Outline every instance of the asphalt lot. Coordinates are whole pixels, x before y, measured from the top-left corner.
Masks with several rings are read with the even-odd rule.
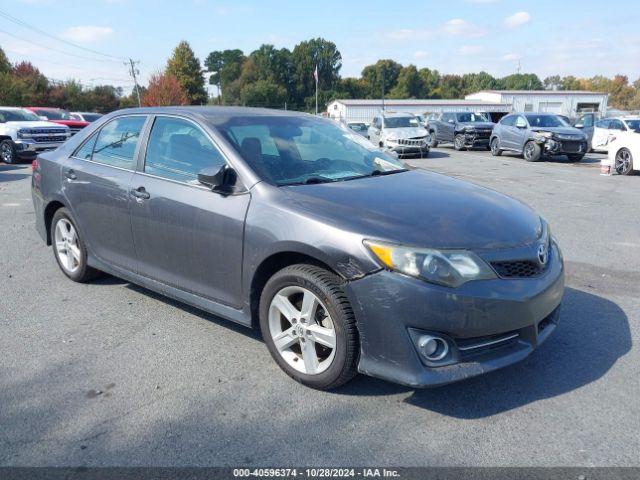
[[[561,325],[549,341],[522,363],[477,379],[430,390],[414,390],[362,376],[334,393],[317,392],[296,384],[273,363],[259,335],[109,276],[89,285],[72,284],[59,271],[50,248],[44,245],[33,228],[34,214],[30,196],[30,165],[0,166],[0,329],[0,465],[129,466],[349,465],[618,466],[640,465],[640,352],[640,224],[637,213],[640,200],[640,177],[599,176],[599,156],[590,155],[580,164],[553,162],[530,164],[511,156],[492,158],[488,152],[455,152],[447,147],[435,149],[429,157],[408,163],[485,185],[525,201],[547,218],[564,251],[568,275]]]

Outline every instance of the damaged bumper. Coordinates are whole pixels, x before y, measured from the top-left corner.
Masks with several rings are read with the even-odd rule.
[[[477,280],[455,289],[429,284],[422,281],[385,270],[348,283],[347,289],[356,317],[361,340],[360,372],[369,375],[413,387],[428,387],[450,383],[492,371],[522,360],[535,350],[555,329],[559,319],[560,305],[564,288],[564,273],[562,263],[557,252],[546,271],[536,278]],[[446,342],[446,355],[434,362],[425,357],[422,341],[430,336]]]

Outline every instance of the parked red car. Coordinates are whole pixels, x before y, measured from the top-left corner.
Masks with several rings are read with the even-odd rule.
[[[74,119],[68,111],[59,108],[39,107],[25,107],[26,109],[31,111],[41,117],[46,117],[47,120],[52,122],[68,126],[72,135],[73,135],[91,123],[84,121]]]

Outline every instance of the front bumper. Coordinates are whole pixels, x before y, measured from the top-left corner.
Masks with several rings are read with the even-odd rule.
[[[387,150],[394,152],[400,156],[422,155],[431,151],[429,146],[426,142],[419,145],[405,145],[394,143],[386,143],[385,146]]]
[[[490,137],[491,133],[490,130],[487,134],[483,133],[465,132],[464,134],[465,146],[469,147],[484,146],[489,146],[490,142]]]
[[[562,140],[551,138],[553,139],[547,139],[544,143],[544,152],[553,155],[585,155],[588,151],[588,141],[570,140]]]
[[[16,152],[19,158],[35,158],[38,153],[54,150],[63,144],[65,141],[53,142],[41,142],[28,139],[18,139],[14,141]]]
[[[426,387],[446,384],[479,375],[517,362],[525,358],[551,334],[557,325],[564,288],[564,268],[555,244],[549,266],[543,274],[534,278],[480,280],[467,283],[456,289],[429,284],[419,280],[384,270],[349,283],[346,289],[355,313],[361,340],[359,372],[413,387]],[[451,359],[442,366],[430,366],[418,350],[417,339],[424,334],[434,334],[447,339],[450,343]]]

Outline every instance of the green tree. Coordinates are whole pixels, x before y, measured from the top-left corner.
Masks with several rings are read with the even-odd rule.
[[[368,87],[365,81],[361,79],[353,78],[342,78],[339,83],[339,91],[343,93],[343,98],[353,98],[351,99],[365,98],[367,94]]]
[[[11,72],[0,72],[0,104],[4,105],[15,106],[24,105],[23,100],[26,93],[25,83],[14,77]]]
[[[579,80],[576,77],[572,76],[566,76],[561,79],[559,89],[562,90],[579,90],[581,87]]]
[[[22,104],[27,105],[45,105],[48,100],[49,81],[38,69],[29,62],[23,61],[15,65],[12,70],[12,74],[16,80],[22,82],[24,87],[24,92],[22,100]]]
[[[463,86],[462,95],[464,95],[484,90],[497,89],[499,84],[498,80],[486,72],[482,71],[478,73],[463,74],[462,79]]]
[[[166,73],[175,76],[182,87],[186,90],[190,104],[202,104],[206,103],[208,98],[204,85],[204,79],[201,68],[200,62],[189,45],[186,41],[181,41],[174,50],[172,55],[169,59],[167,64]]]
[[[218,87],[219,95],[219,100],[223,101],[225,95],[224,91],[229,84],[235,81],[239,78],[244,63],[246,58],[243,52],[238,49],[228,49],[221,51],[213,51],[206,57],[205,64],[207,71],[211,74],[209,78],[209,83]]]
[[[449,74],[441,76],[438,86],[435,90],[435,98],[452,99],[460,98],[464,90],[464,84],[462,76],[458,75]]]
[[[375,64],[364,67],[361,77],[368,86],[367,98],[381,98],[383,89],[383,78],[384,80],[384,87],[385,97],[395,87],[401,70],[402,70],[402,65],[390,59],[380,59]]]
[[[438,71],[429,69],[425,67],[419,70],[420,77],[422,78],[423,86],[424,90],[421,95],[422,98],[437,98],[436,95],[437,95],[436,90],[440,82],[440,75]]]
[[[11,63],[2,48],[0,48],[0,74],[7,73],[11,71],[12,67]]]
[[[508,90],[542,90],[544,87],[542,82],[536,74],[526,73],[521,74],[517,73],[502,78],[500,81],[502,88]]]
[[[414,65],[410,65],[402,68],[398,76],[395,87],[389,92],[389,97],[399,99],[419,98],[424,92],[424,82],[417,69]]]
[[[240,96],[243,105],[256,107],[277,108],[283,108],[287,98],[287,91],[284,87],[268,80],[258,80],[255,82],[247,85],[242,88]]]
[[[544,87],[547,90],[555,90],[560,89],[562,84],[562,80],[560,76],[558,75],[552,75],[554,76],[550,76],[546,77],[543,81]]]
[[[339,72],[342,65],[342,57],[335,44],[322,38],[317,38],[301,42],[294,47],[292,54],[292,80],[295,87],[295,95],[294,100],[298,103],[303,103],[305,98],[315,96],[315,85],[314,72],[317,65],[319,89],[331,90],[337,85],[339,78]]]

